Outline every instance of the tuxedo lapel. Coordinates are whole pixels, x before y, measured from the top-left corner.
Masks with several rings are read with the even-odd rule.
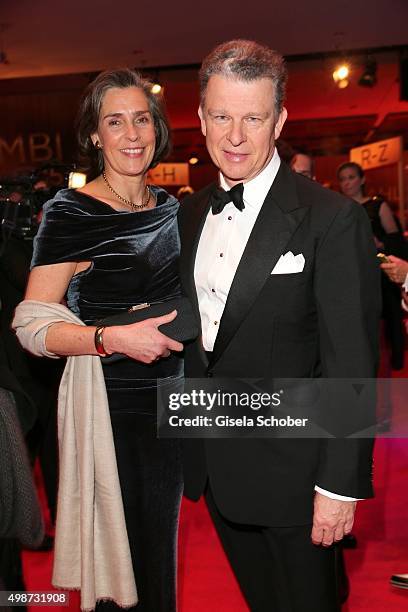
[[[185,287],[196,311],[199,321],[200,317],[197,295],[194,279],[194,271],[196,255],[199,241],[201,234],[210,206],[209,202],[211,194],[217,187],[215,182],[206,188],[201,194],[201,198],[187,198],[182,205],[185,209],[183,212],[183,220],[180,225],[181,245],[181,266],[180,273],[183,286]]]
[[[298,226],[303,219],[308,209],[299,205],[295,182],[290,170],[282,163],[273,184],[265,199],[237,269],[220,323],[220,327],[214,347],[211,364],[215,363],[225,349],[252,306],[275,265]]]

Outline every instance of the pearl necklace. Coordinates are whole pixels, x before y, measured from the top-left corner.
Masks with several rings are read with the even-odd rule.
[[[146,195],[146,201],[141,203],[142,204],[137,204],[123,197],[116,192],[110,184],[106,176],[106,172],[102,172],[102,176],[109,190],[122,202],[131,207],[133,211],[139,210],[144,208],[148,206],[151,196],[150,188],[147,184],[145,189]]]

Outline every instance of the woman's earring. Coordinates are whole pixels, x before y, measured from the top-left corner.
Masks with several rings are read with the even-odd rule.
[[[98,140],[96,140],[94,144],[94,145],[96,149],[100,149],[101,147],[101,146]]]

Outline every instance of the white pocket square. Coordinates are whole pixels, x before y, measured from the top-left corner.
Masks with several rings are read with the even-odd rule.
[[[270,274],[279,274],[298,273],[303,271],[305,263],[305,259],[303,254],[294,255],[293,252],[289,251],[280,257],[278,261]]]

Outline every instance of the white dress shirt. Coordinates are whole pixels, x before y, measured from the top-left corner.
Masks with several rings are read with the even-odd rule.
[[[405,278],[404,282],[402,285],[402,287],[405,293],[408,293],[408,273]],[[401,301],[401,303],[402,309],[407,312],[408,310],[408,306],[404,300],[403,298]]]
[[[403,285],[402,283],[402,288],[404,289],[405,293],[408,293],[408,273],[405,278]],[[404,310],[407,310],[407,308],[404,301],[403,300],[403,304]]]
[[[240,212],[231,201],[227,204],[221,213],[214,215],[210,209],[204,224],[197,250],[194,273],[202,327],[202,340],[205,351],[212,351],[213,349],[230,288],[243,253],[263,203],[274,181],[280,166],[280,158],[275,147],[273,156],[265,168],[253,179],[244,184],[243,200],[246,208]],[[331,498],[346,501],[354,501],[356,499],[335,494],[316,486],[315,490]],[[223,175],[219,173],[220,187],[226,190],[230,189]]]
[[[202,337],[204,349],[212,352],[217,335],[219,325],[234,276],[262,205],[279,169],[280,159],[276,149],[275,150],[272,159],[259,175],[244,185],[243,199],[245,206],[244,211],[239,211],[231,201],[227,204],[221,213],[215,215],[209,210],[200,238],[195,263],[195,281],[202,325]],[[220,187],[226,190],[230,189],[221,173],[220,176]]]

